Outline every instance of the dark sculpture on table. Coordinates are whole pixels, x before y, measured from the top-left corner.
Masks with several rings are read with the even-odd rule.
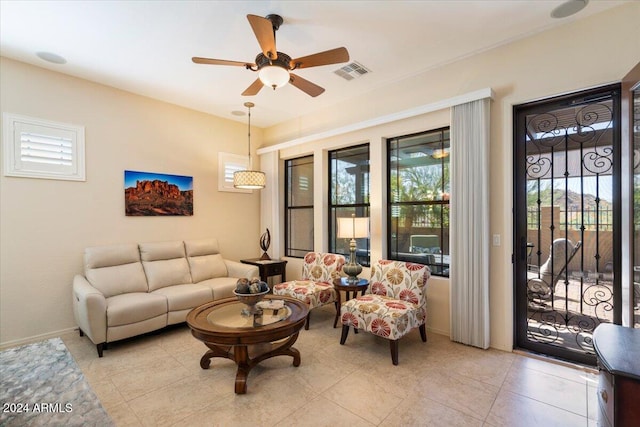
[[[263,251],[263,253],[260,259],[263,260],[269,260],[271,259],[268,254],[267,251],[270,245],[271,240],[270,233],[269,229],[267,228],[265,233],[261,235],[260,242],[260,246]]]

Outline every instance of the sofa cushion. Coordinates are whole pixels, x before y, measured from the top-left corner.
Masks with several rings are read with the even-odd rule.
[[[185,258],[185,251],[183,241],[170,241],[168,242],[162,242],[140,243],[139,245],[140,256],[142,261],[150,261],[165,260],[179,258]]]
[[[215,255],[206,255],[193,257],[189,257],[188,259],[192,277],[194,283],[198,283],[204,280],[220,277],[226,277],[228,273],[225,263],[221,254],[217,254]]]
[[[227,268],[223,258],[219,251],[218,243],[216,239],[202,239],[198,240],[190,240],[184,242],[185,249],[188,259],[193,282],[197,283],[208,279],[220,277],[226,277],[228,274]]]
[[[143,261],[144,270],[147,278],[149,291],[153,291],[164,287],[191,283],[191,276],[186,258],[177,258],[177,259],[154,261]]]
[[[179,241],[165,242],[143,243],[139,245],[142,262],[149,286],[149,291],[153,291],[168,286],[191,283],[192,282],[189,270],[189,266],[185,257],[185,251],[183,242]]]
[[[129,292],[146,292],[148,289],[144,272],[141,267],[139,250],[137,244],[125,244],[123,245],[99,246],[86,248],[84,252],[84,263],[85,277],[99,290],[107,297]]]
[[[126,293],[135,292],[147,292],[148,288],[145,274],[141,262],[132,263],[106,267],[87,269],[86,276],[87,280],[107,298]]]
[[[151,293],[129,293],[111,297],[107,299],[107,319],[108,327],[132,324],[160,316],[167,313],[167,298],[163,295],[159,295]]]
[[[191,309],[211,301],[213,300],[213,293],[209,287],[196,284],[184,284],[166,287],[153,291],[152,294],[161,295],[167,298],[169,312],[187,309]]]
[[[275,285],[273,289],[273,295],[288,296],[305,302],[311,309],[337,301],[337,295],[336,291],[332,285],[324,282],[316,282],[309,280],[295,280]]]
[[[206,255],[218,254],[220,253],[217,239],[211,238],[207,239],[188,240],[184,241],[184,245],[187,257],[192,257]]]
[[[132,263],[141,261],[138,246],[137,244],[124,244],[122,245],[100,246],[86,248],[84,254],[85,272],[89,269],[108,267]]]
[[[223,277],[219,277],[206,280],[198,283],[211,289],[213,293],[214,300],[217,300],[225,298],[234,297],[233,291],[235,290],[237,282],[237,278]]]

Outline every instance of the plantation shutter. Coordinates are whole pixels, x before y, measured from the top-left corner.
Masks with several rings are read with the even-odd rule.
[[[236,171],[240,171],[247,170],[249,166],[249,160],[248,156],[245,156],[221,152],[218,155],[218,190],[232,192],[250,193],[252,190],[239,189],[234,187],[234,181],[233,176]]]
[[[5,175],[38,178],[74,180],[85,180],[84,159],[84,128],[75,126],[10,115],[5,115],[4,121],[7,127],[5,134]]]

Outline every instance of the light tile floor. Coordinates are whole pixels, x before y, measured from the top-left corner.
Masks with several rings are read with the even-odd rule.
[[[62,338],[106,409],[118,426],[414,426],[597,426],[597,372],[587,369],[578,369],[522,355],[494,350],[483,350],[451,342],[447,337],[430,332],[427,344],[421,341],[417,330],[411,332],[400,341],[399,366],[392,366],[388,341],[366,333],[350,334],[344,346],[339,345],[341,328],[332,329],[334,308],[327,306],[313,311],[310,331],[302,330],[295,346],[300,350],[302,362],[298,368],[292,366],[292,358],[283,356],[264,361],[249,373],[247,395],[234,394],[235,364],[227,359],[213,358],[210,370],[201,370],[199,360],[206,350],[205,345],[193,337],[186,325],[110,345],[103,358],[98,358],[94,344],[75,333],[64,334]]]

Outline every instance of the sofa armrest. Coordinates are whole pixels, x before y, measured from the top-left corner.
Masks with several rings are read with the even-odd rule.
[[[73,280],[73,307],[75,320],[80,329],[89,337],[94,344],[100,344],[106,342],[107,322],[106,299],[102,293],[88,282],[84,276],[80,275],[76,275]]]
[[[246,264],[237,261],[225,260],[224,261],[227,268],[228,276],[231,277],[242,278],[246,278],[250,279],[254,277],[259,277],[259,270],[257,266]]]

